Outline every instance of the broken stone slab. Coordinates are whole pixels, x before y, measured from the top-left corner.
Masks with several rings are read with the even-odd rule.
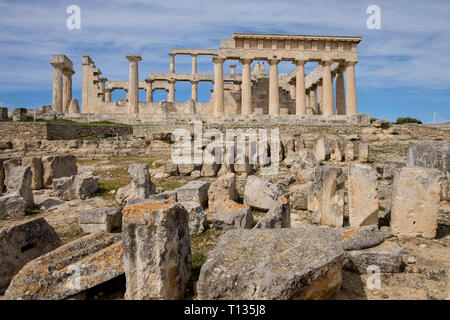
[[[367,225],[378,225],[378,220],[379,205],[378,202],[378,183],[376,170],[368,166],[350,163],[348,167],[348,196],[349,218],[350,226],[357,227]]]
[[[123,274],[123,249],[120,234],[111,234],[100,232],[80,238],[58,248],[26,264],[13,279],[5,294],[6,299],[23,300],[58,300],[66,298],[110,280]]]
[[[24,199],[26,208],[31,208],[34,206],[34,202],[33,193],[31,187],[32,173],[30,167],[17,166],[11,169],[9,173],[8,186],[7,184],[8,193],[17,193]]]
[[[195,202],[183,202],[181,203],[180,203],[187,211],[189,215],[189,226],[190,234],[199,234],[203,232],[207,227],[207,216],[202,207],[199,203]]]
[[[352,227],[341,228],[341,234],[343,246],[344,250],[350,251],[351,250],[360,250],[370,248],[375,246],[381,243],[386,239],[386,235],[375,226],[371,225],[372,226],[364,226],[356,228]]]
[[[210,182],[200,181],[192,181],[177,189],[176,190],[177,194],[177,198],[179,202],[197,202],[201,204],[203,208],[206,208],[208,203],[208,191],[210,186]]]
[[[409,142],[408,155],[407,161],[408,166],[418,166],[423,167],[434,168],[444,172],[450,172],[450,141],[415,141]]]
[[[61,245],[60,239],[53,228],[48,224],[44,218],[37,218],[26,222],[22,222],[1,230],[0,231],[0,291],[6,289],[12,279],[20,270],[28,262],[55,249]]]
[[[26,167],[28,166],[31,168],[32,176],[31,186],[32,190],[39,190],[43,188],[43,170],[41,157],[24,157],[26,158],[22,158],[22,166]]]
[[[216,163],[210,164],[204,163],[202,166],[201,172],[201,176],[204,177],[215,177],[219,171],[221,166],[221,165]],[[235,167],[236,169],[236,164]]]
[[[292,170],[299,170],[308,168],[312,168],[317,166],[321,163],[316,159],[316,157],[313,152],[312,152],[308,150],[300,150],[295,152],[291,152],[285,159],[283,163],[286,166],[292,168],[296,168]]]
[[[314,180],[310,194],[308,198],[308,210],[312,212],[313,219],[315,223],[336,227],[340,227],[343,225],[344,209],[344,198],[345,180],[343,172],[341,168],[332,166],[317,167],[314,174]]]
[[[278,201],[276,205],[267,212],[258,222],[255,226],[255,228],[260,229],[270,229],[289,228],[291,227],[290,216],[290,205],[289,201],[286,197],[282,196]]]
[[[329,160],[330,158],[330,147],[328,141],[324,136],[319,136],[321,137],[316,138],[314,142],[314,154],[316,158],[317,159],[321,161]]]
[[[3,162],[4,172],[5,177],[4,178],[4,184],[7,188],[8,184],[9,176],[11,170],[15,167],[21,166],[22,164],[22,159],[17,157],[16,157],[14,158],[13,158],[6,160]]]
[[[168,160],[164,162],[163,167],[163,172],[169,175],[170,176],[178,176],[179,174],[179,170],[177,164],[175,164],[172,160]]]
[[[131,164],[128,169],[128,173],[131,179],[130,187],[129,190],[129,194],[127,200],[131,199],[140,198],[146,199],[150,196],[156,193],[156,186],[151,180],[150,175],[148,169],[148,164]]]
[[[358,161],[362,163],[367,163],[369,160],[369,148],[368,144],[364,143],[360,143],[358,147]]]
[[[395,162],[389,161],[391,162],[386,162],[381,166],[382,176],[383,179],[390,179],[394,178],[395,175],[401,168],[406,166],[406,164],[404,163],[399,162]]]
[[[95,194],[98,188],[98,177],[88,174],[82,174],[69,177],[65,177],[59,178],[53,180],[53,188],[59,198],[65,201],[80,199],[84,200]]]
[[[224,200],[215,204],[215,210],[210,219],[216,228],[222,230],[226,230],[236,228],[241,228],[248,229],[253,227],[255,223],[254,222],[252,211],[250,206],[244,204],[240,204],[232,200]]]
[[[236,184],[236,173],[228,173],[228,174],[221,176],[214,182],[210,186],[208,190],[208,205],[210,209],[214,209],[216,203],[224,202],[222,201],[226,200],[230,200],[237,201],[239,197]]]
[[[2,220],[13,217],[21,216],[25,216],[26,203],[23,197],[16,192],[11,192],[13,193],[8,193],[0,197],[0,220]]]
[[[362,274],[365,274],[373,272],[388,273],[397,273],[402,271],[404,265],[402,256],[403,254],[403,249],[397,244],[389,241],[385,241],[378,246],[367,249],[360,250],[346,251],[343,269]]]
[[[94,233],[102,231],[109,233],[113,231],[121,228],[122,222],[122,212],[121,208],[117,207],[112,207],[108,208],[102,208],[84,211],[80,212],[78,221],[81,228],[85,233]]]
[[[391,227],[394,234],[402,236],[413,237],[419,236],[432,239],[436,237],[440,201],[442,172],[437,169],[420,167],[408,168],[410,167],[404,167],[396,175],[393,183],[391,205]]]
[[[303,184],[293,185],[289,188],[290,194],[290,200],[292,208],[296,210],[307,210],[308,208],[308,196],[310,193],[312,189],[312,182],[311,182]]]
[[[339,141],[338,140],[334,140],[331,144],[331,150],[330,159],[335,162],[342,162],[342,154]]]
[[[292,229],[269,229],[231,230],[224,234],[203,265],[197,285],[198,299],[260,299],[264,300],[309,299],[326,299],[340,290],[342,279],[341,271],[344,258],[344,251],[341,244],[339,232],[333,228],[309,226]]]
[[[354,153],[354,144],[350,142],[346,144],[344,152],[345,160],[346,161],[354,161],[355,158]]]
[[[244,203],[254,208],[259,209],[266,210],[270,209],[277,204],[278,199],[283,195],[284,191],[282,186],[277,184],[271,183],[268,179],[262,178],[252,175],[247,178],[245,186],[244,197]]]
[[[190,276],[191,268],[191,256],[190,237],[188,221],[188,213],[184,207],[171,200],[153,200],[141,205],[129,206],[123,210],[123,221],[122,232],[124,252],[124,268],[126,276],[126,288],[125,299],[131,300],[162,299],[183,299]]]
[[[73,176],[77,174],[77,170],[76,157],[72,155],[58,155],[54,156],[48,156],[42,157],[43,175],[43,183],[45,188],[52,188],[53,184],[53,179],[64,177],[68,177]]]

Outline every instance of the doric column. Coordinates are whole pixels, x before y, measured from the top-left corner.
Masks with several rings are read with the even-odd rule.
[[[318,99],[317,97],[318,103],[318,109],[317,107],[318,114],[323,114],[323,87],[322,82],[319,82],[318,86],[317,84],[317,93]]]
[[[279,115],[280,111],[279,98],[278,71],[278,63],[281,61],[277,59],[269,59],[268,62],[270,67],[269,82],[269,115]]]
[[[311,110],[310,101],[311,103],[310,95],[310,91],[308,88],[305,92],[305,97],[304,101],[305,101],[306,114],[309,115],[311,114]]]
[[[128,95],[128,114],[139,114],[139,81],[138,68],[138,64],[142,59],[140,55],[136,54],[127,54],[126,57],[130,63],[129,68],[129,72]]]
[[[327,116],[331,116],[333,113],[333,109],[334,105],[333,98],[334,94],[333,93],[333,87],[331,71],[331,66],[332,62],[333,61],[330,60],[326,61],[322,61],[323,73],[322,82],[323,80],[323,106],[322,110],[323,114]]]
[[[241,113],[244,115],[248,115],[252,114],[252,100],[251,77],[251,72],[250,68],[252,61],[251,59],[243,59],[240,61],[242,64],[242,80],[241,91],[242,95],[241,104]]]
[[[224,90],[223,69],[223,63],[225,59],[217,57],[213,57],[214,67],[214,115],[224,115]]]
[[[176,80],[174,79],[172,79],[168,81],[169,83],[168,102],[175,102],[175,88]]]
[[[352,115],[357,114],[357,104],[356,89],[355,74],[354,67],[357,62],[357,61],[351,61],[347,62],[346,63],[346,95],[347,111],[347,115]]]
[[[191,55],[192,57],[192,74],[196,74],[197,72],[197,54],[193,54]]]
[[[196,103],[198,100],[198,81],[191,81],[191,99],[195,101]]]
[[[316,88],[314,85],[310,90],[310,109],[312,110],[312,114],[317,114],[316,101]]]
[[[112,89],[110,89],[106,88],[105,91],[105,102],[109,103],[110,102],[111,102]]]
[[[92,62],[91,58],[87,55],[83,55],[82,62],[82,103],[81,107],[83,113],[89,113],[88,106],[89,108],[89,83],[89,69],[90,65]]]
[[[171,53],[169,53],[170,59],[170,63],[169,72],[171,73],[175,73],[175,54]]]
[[[235,74],[236,70],[236,64],[231,64],[230,66],[231,74]]]
[[[64,69],[63,72],[64,76],[63,87],[63,102],[62,106],[63,108],[63,112],[66,113],[68,112],[69,105],[72,99],[72,77],[75,73],[73,70],[69,69]]]
[[[344,80],[344,69],[346,68],[341,66],[338,71],[337,77],[336,80],[336,114],[341,115],[345,115],[346,113],[345,93]]]
[[[54,68],[53,89],[52,104],[52,108],[54,111],[62,113],[63,111],[63,64],[53,63],[51,63]]]
[[[295,60],[296,68],[296,91],[295,95],[296,101],[296,114],[299,115],[305,115],[306,113],[305,94],[305,74],[304,67],[305,61],[303,60]]]
[[[146,102],[153,102],[153,89],[152,87],[153,81],[149,80],[146,80],[147,85],[146,94]]]

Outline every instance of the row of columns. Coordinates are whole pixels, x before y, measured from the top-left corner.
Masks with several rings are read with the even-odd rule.
[[[76,73],[71,69],[65,67],[64,63],[57,63],[51,62],[51,64],[54,68],[53,88],[52,101],[52,108],[56,111],[62,113],[68,112],[69,105],[72,99],[72,76]]]
[[[316,88],[307,91],[305,87],[305,67],[306,60],[295,60],[296,70],[295,98],[296,102],[296,115],[314,114],[317,99],[319,104],[320,113],[329,116],[335,114],[335,104],[333,82],[333,77],[331,71],[332,60],[321,61],[323,70],[322,83],[316,87],[318,92],[316,96]],[[336,114],[343,114],[352,115],[357,113],[357,103],[354,66],[356,62],[346,62],[338,70],[336,82]],[[280,115],[278,72],[278,65],[281,60],[277,59],[269,59],[269,115]],[[223,116],[224,110],[223,64],[225,59],[218,57],[213,57],[214,67],[214,114]],[[252,104],[251,81],[251,67],[252,59],[241,59],[242,67],[242,97],[241,102],[243,115],[249,115],[253,113]],[[344,86],[344,71],[346,74],[346,86]]]
[[[169,80],[168,102],[175,102],[175,88],[176,80]],[[191,81],[191,99],[195,101],[196,103],[198,100],[198,81]],[[175,53],[169,53],[170,59],[169,73],[175,73]],[[197,54],[191,53],[193,54],[190,54],[192,58],[192,74],[197,74]]]

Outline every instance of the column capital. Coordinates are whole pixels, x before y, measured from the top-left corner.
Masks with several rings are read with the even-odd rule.
[[[50,62],[51,65],[56,69],[58,69],[62,71],[64,70],[65,64],[60,62]]]
[[[303,59],[295,59],[291,62],[297,66],[301,65],[305,65],[305,64],[307,61]]]
[[[346,66],[352,66],[356,65],[359,61],[345,61],[344,64]]]
[[[334,62],[334,61],[330,59],[331,60],[321,60],[321,65],[324,66],[331,66]]]
[[[239,60],[241,64],[251,64],[253,61],[253,59],[245,58],[243,58]],[[237,65],[232,65],[235,66]]]
[[[197,80],[190,80],[190,83],[193,84],[197,84],[201,81]]]
[[[270,65],[276,65],[282,60],[278,59],[268,59],[269,66]]]
[[[216,63],[223,63],[226,59],[221,57],[215,56],[213,56],[212,59],[213,62]]]
[[[169,52],[168,55],[171,57],[175,57],[176,55],[176,53]]]
[[[75,73],[76,72],[72,69],[69,69],[65,68],[64,70],[63,68],[63,73],[65,76],[69,76],[70,77],[74,75]]]
[[[168,83],[173,84],[174,84],[178,81],[176,79],[172,78],[168,80]]]
[[[192,57],[196,57],[200,54],[196,53],[191,53],[190,56]]]
[[[144,81],[147,83],[151,84],[156,80],[150,79],[145,79]]]
[[[126,57],[129,62],[137,62],[142,61],[141,55],[139,54],[127,54]]]

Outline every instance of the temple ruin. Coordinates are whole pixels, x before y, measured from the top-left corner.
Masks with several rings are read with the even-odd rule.
[[[138,74],[139,62],[143,59],[137,53],[125,56],[129,62],[129,79],[120,81],[101,77],[102,73],[89,56],[83,56],[82,67],[82,89],[81,114],[72,114],[68,108],[71,100],[73,67],[71,61],[64,55],[55,55],[51,63],[55,70],[53,86],[53,110],[70,118],[81,118],[92,117],[104,120],[119,121],[128,123],[147,122],[164,118],[183,117],[188,116],[198,118],[257,117],[269,117],[292,116],[297,120],[335,121],[355,123],[365,117],[358,117],[355,74],[355,66],[358,61],[357,46],[363,38],[343,36],[320,36],[234,33],[231,39],[222,40],[219,49],[174,49],[169,53],[170,65],[168,73],[150,73],[148,78],[140,82]],[[185,102],[175,102],[175,84],[182,81],[191,83],[191,98]],[[177,55],[190,55],[192,59],[192,73],[175,73],[175,59]],[[214,74],[197,72],[197,59],[199,55],[211,56],[214,67]],[[198,102],[198,82],[208,82],[214,85],[210,101],[206,102]],[[282,61],[291,61],[295,70],[288,74],[278,74],[278,64]],[[227,59],[242,63],[242,74],[236,74],[236,64],[231,64],[229,73],[224,72],[224,63]],[[154,91],[163,89],[167,92],[167,101],[155,102],[153,98]],[[125,90],[127,99],[111,100],[113,90]],[[318,66],[308,74],[304,73],[306,62],[317,62]],[[266,61],[269,65],[268,75],[263,63],[256,63],[252,70],[251,65],[253,61]],[[139,90],[146,90],[146,101],[139,101]]]

